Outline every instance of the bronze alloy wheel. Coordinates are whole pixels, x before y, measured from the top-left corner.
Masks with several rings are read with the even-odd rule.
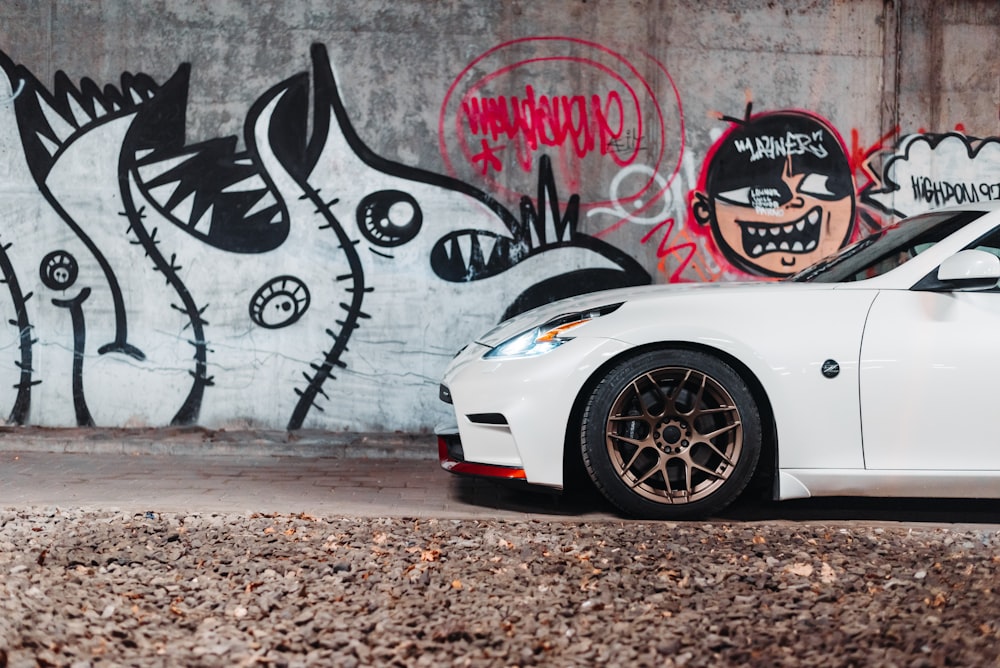
[[[732,368],[710,355],[688,351],[658,351],[630,359],[614,368],[594,391],[586,410],[581,434],[585,464],[598,487],[611,501],[630,514],[648,517],[679,518],[715,512],[731,502],[746,485],[755,469],[760,448],[759,412],[746,384]]]
[[[709,495],[729,479],[742,452],[743,438],[741,416],[730,394],[714,379],[698,371],[681,367],[667,367],[648,372],[637,378],[624,389],[613,404],[607,424],[606,444],[612,464],[624,482],[643,497],[659,503],[689,503]]]

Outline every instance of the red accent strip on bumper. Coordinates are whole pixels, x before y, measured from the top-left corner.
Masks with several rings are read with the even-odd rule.
[[[455,474],[518,480],[526,480],[526,474],[522,468],[464,462],[449,457],[446,441],[444,437],[438,436],[438,442],[439,458],[442,468]]]

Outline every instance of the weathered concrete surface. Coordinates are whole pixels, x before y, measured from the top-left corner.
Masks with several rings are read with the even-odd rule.
[[[940,204],[1000,198],[1000,60],[1000,6],[991,0],[710,1],[622,0],[481,3],[473,0],[261,3],[168,0],[80,2],[9,0],[0,7],[0,244],[4,254],[0,318],[0,411],[11,423],[51,426],[165,427],[427,433],[448,413],[435,392],[443,369],[456,350],[509,313],[579,290],[626,284],[775,278],[877,227]],[[784,125],[755,130],[733,157],[752,157],[740,177],[759,195],[793,190],[761,165],[808,153],[831,161],[795,174],[794,185],[812,174],[831,187],[809,206],[835,213],[838,224],[806,253],[775,250],[758,262],[714,230],[708,174],[727,136],[762,116],[777,116]],[[749,206],[777,231],[804,219],[789,201]]]
[[[815,110],[836,120],[839,126],[881,130],[881,110],[898,108],[903,129],[945,131],[962,122],[972,136],[1000,135],[997,102],[998,7],[989,0],[931,0],[763,3],[750,0],[726,0],[689,4],[663,0],[520,2],[504,3],[395,1],[305,3],[179,2],[172,1],[79,3],[10,1],[1,9],[0,47],[48,82],[62,69],[74,80],[116,81],[122,71],[143,72],[163,81],[185,60],[194,66],[188,136],[191,141],[241,133],[246,110],[278,78],[309,69],[309,45],[318,41],[330,46],[361,134],[381,155],[440,171],[437,109],[457,71],[485,50],[507,40],[535,35],[566,35],[611,45],[637,45],[666,62],[687,104],[691,142],[704,148],[707,112],[740,113],[747,85],[767,108],[797,107]]]
[[[302,430],[292,432],[256,429],[207,429],[198,427],[148,428],[95,428],[57,429],[0,426],[0,452],[62,453],[104,455],[158,455],[231,456],[252,459],[280,456],[331,458],[354,458],[437,459],[436,437],[427,434],[334,432]]]
[[[339,445],[324,452],[321,448],[287,446],[263,441],[217,446],[189,437],[164,435],[146,442],[95,439],[85,446],[54,450],[51,442],[23,441],[19,450],[9,441],[0,441],[0,508],[79,508],[90,511],[205,513],[305,513],[320,516],[474,519],[498,518],[516,520],[565,518],[574,521],[610,521],[623,517],[590,486],[575,487],[565,494],[452,475],[439,468],[432,437],[394,443],[383,439]],[[809,499],[776,503],[752,497],[742,499],[722,514],[722,521],[780,521],[888,525],[904,522],[914,525],[957,526],[962,529],[1000,530],[1000,500],[849,499]]]

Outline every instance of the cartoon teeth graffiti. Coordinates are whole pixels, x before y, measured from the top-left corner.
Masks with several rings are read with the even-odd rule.
[[[822,217],[821,207],[814,207],[806,215],[795,222],[787,224],[758,225],[756,226],[739,220],[743,234],[743,247],[749,250],[750,258],[758,258],[766,252],[782,251],[800,254],[812,251],[817,247],[820,234],[819,224]]]
[[[7,350],[16,352],[12,367],[0,364],[0,400],[11,406],[9,422],[55,425],[185,425],[366,430],[427,430],[441,417],[436,382],[454,351],[502,317],[554,298],[602,287],[648,283],[650,275],[622,251],[576,231],[577,199],[571,196],[562,209],[547,160],[540,161],[538,198],[522,200],[519,220],[493,198],[460,181],[379,158],[360,140],[349,120],[324,47],[315,46],[311,135],[308,74],[299,74],[269,89],[247,113],[243,151],[233,137],[187,145],[184,138],[189,67],[185,65],[161,87],[144,75],[123,75],[121,88],[100,87],[85,79],[77,89],[60,73],[50,95],[25,69],[0,56],[10,98],[21,85],[20,97],[0,110],[0,139],[12,178],[4,183],[24,201],[19,214],[0,217],[0,240],[17,240],[0,251],[0,266],[7,289],[0,302],[9,319]]]
[[[850,239],[855,225],[855,187],[845,145],[833,127],[818,117],[802,112],[771,112],[751,117],[749,105],[745,120],[727,119],[733,124],[709,151],[699,185],[692,198],[692,215],[701,224],[710,226],[712,236],[724,256],[735,266],[749,273],[775,277],[790,275],[838,249]]]

